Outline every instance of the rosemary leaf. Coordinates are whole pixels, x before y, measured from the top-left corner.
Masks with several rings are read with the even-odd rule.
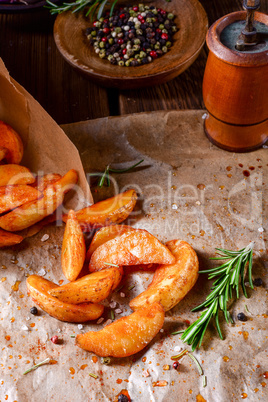
[[[24,375],[36,369],[41,366],[49,363],[50,362],[50,358],[48,358],[43,361],[35,365],[24,372],[23,375]]]

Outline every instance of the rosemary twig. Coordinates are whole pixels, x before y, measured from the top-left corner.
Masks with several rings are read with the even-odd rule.
[[[194,350],[202,344],[203,338],[210,320],[214,317],[215,319],[216,328],[221,339],[223,339],[219,322],[219,311],[222,310],[227,323],[233,323],[233,321],[227,307],[227,303],[233,297],[233,290],[235,290],[236,296],[239,299],[239,284],[241,283],[243,294],[248,298],[245,286],[244,279],[246,266],[248,263],[248,273],[250,286],[253,290],[252,275],[252,261],[253,247],[254,243],[252,242],[246,247],[238,251],[234,251],[217,248],[217,254],[220,255],[220,259],[225,259],[229,260],[218,267],[200,272],[201,273],[209,273],[208,280],[217,277],[211,288],[211,292],[203,303],[202,303],[191,311],[197,311],[206,308],[202,312],[200,317],[185,330],[181,338],[186,343],[192,346],[192,350]]]
[[[106,5],[111,6],[110,15],[111,16],[113,12],[114,7],[118,0],[77,0],[73,2],[64,2],[60,5],[56,4],[49,0],[46,0],[48,6],[46,6],[50,11],[52,15],[55,14],[59,14],[66,11],[71,11],[74,13],[82,10],[87,8],[86,15],[87,16],[91,15],[92,18],[98,9],[97,19],[101,18],[104,9]]]
[[[127,172],[133,169],[142,163],[144,161],[143,159],[141,160],[128,168],[122,169],[114,169],[109,166],[111,165],[107,165],[104,172],[101,177],[98,183],[98,186],[101,187],[104,185],[106,179],[107,181],[107,186],[110,186],[110,181],[109,174],[110,172],[115,173],[119,173],[119,174]]]

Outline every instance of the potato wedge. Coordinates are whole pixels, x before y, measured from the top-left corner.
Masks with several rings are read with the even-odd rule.
[[[180,240],[173,240],[166,243],[166,245],[175,257],[176,259],[175,263],[171,265],[162,265],[157,268],[154,275],[153,280],[146,290],[130,301],[129,305],[134,311],[145,306],[148,306],[155,302],[160,302],[166,312],[168,311],[181,301],[194,285],[198,277],[198,273],[199,265],[197,256],[194,250],[187,242]]]
[[[35,178],[34,177],[28,168],[19,165],[13,164],[9,164],[5,165],[0,165],[0,186],[10,185],[21,184],[30,184],[35,182]]]
[[[75,281],[56,288],[51,289],[48,293],[59,300],[67,303],[76,304],[87,302],[92,302],[97,303],[107,298],[112,291],[118,286],[122,278],[123,274],[123,267],[111,267],[101,271],[90,274],[83,277]]]
[[[36,179],[35,184],[34,182],[32,186],[34,187],[38,190],[42,192],[50,185],[55,183],[56,182],[61,179],[62,176],[59,174],[55,173],[51,173],[43,176],[37,176]]]
[[[158,239],[145,230],[139,229],[132,230],[134,231],[127,232],[108,241],[97,248],[93,253],[90,260],[89,267],[90,272],[98,271],[107,267],[107,263],[115,264],[120,266],[125,265],[152,264],[150,263],[171,264],[175,262],[175,258],[166,246],[160,243]]]
[[[54,283],[43,278],[37,275],[32,275],[28,277],[26,282],[28,291],[34,302],[41,307],[42,311],[43,310],[53,317],[61,321],[72,322],[76,322],[76,323],[89,321],[90,320],[94,320],[98,318],[102,315],[104,309],[103,305],[91,303],[86,303],[79,305],[75,305],[67,303],[62,302],[52,296],[48,294],[48,291],[59,286]]]
[[[23,240],[23,237],[19,235],[13,233],[7,232],[1,229],[0,230],[0,248],[5,247],[6,247],[18,244]]]
[[[61,258],[61,264],[63,273],[69,281],[75,281],[83,267],[84,261],[85,261],[86,251],[85,240],[79,223],[73,210],[69,210],[68,217],[66,224],[63,240]]]
[[[79,347],[103,357],[109,356],[118,357],[126,357],[135,354],[141,350],[153,339],[163,326],[165,313],[163,308],[158,302],[151,305],[143,308],[142,308],[128,316],[121,318],[100,330],[101,331],[90,331],[84,334],[78,334],[76,337],[76,342]]]
[[[4,160],[8,154],[8,149],[4,147],[1,147],[0,145],[0,162]]]
[[[4,147],[8,149],[8,153],[5,157],[8,163],[14,164],[18,164],[21,162],[23,155],[23,144],[21,139],[18,133],[9,125],[0,120],[0,147]]]
[[[49,186],[44,190],[43,197],[35,201],[30,202],[21,206],[1,217],[0,218],[0,227],[9,231],[20,231],[38,222],[55,211],[58,206],[63,202],[64,194],[72,188],[76,183],[78,179],[78,173],[74,170],[70,170],[68,173],[55,183]]]
[[[30,186],[26,185],[10,185],[0,187],[0,214],[8,211],[28,202],[35,200],[41,197],[42,193],[36,189]]]
[[[136,230],[130,226],[126,225],[112,225],[110,226],[106,226],[98,230],[95,234],[92,240],[86,255],[86,261],[89,261],[93,253],[99,246],[103,244],[107,241],[112,239],[128,231],[131,231]]]
[[[76,215],[79,223],[83,226],[84,230],[91,230],[92,227],[96,227],[94,228],[120,223],[126,219],[132,211],[136,203],[137,197],[136,191],[132,189],[120,194],[119,194],[114,197],[99,202],[83,209],[76,211]],[[64,215],[62,220],[67,221],[67,215]]]

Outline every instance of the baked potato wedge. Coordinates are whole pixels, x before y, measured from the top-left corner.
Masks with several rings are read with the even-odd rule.
[[[21,242],[24,238],[21,236],[13,233],[7,232],[1,229],[0,230],[0,248],[15,245],[21,243]]]
[[[87,302],[92,302],[97,303],[107,298],[110,294],[119,284],[122,278],[123,274],[123,267],[111,267],[101,271],[90,274],[83,277],[75,281],[56,288],[51,289],[48,293],[59,300],[67,303],[76,304]]]
[[[0,217],[0,227],[5,230],[10,231],[20,231],[38,222],[55,211],[58,206],[63,202],[64,194],[72,188],[76,183],[78,179],[78,173],[74,170],[70,170],[59,180],[45,189],[43,193],[43,197],[35,201],[29,202]]]
[[[42,193],[36,189],[30,186],[26,185],[8,185],[0,187],[0,214],[1,214],[17,207],[28,202],[35,200],[41,197]]]
[[[51,173],[41,176],[37,176],[36,179],[35,184],[34,182],[32,186],[34,187],[38,190],[42,192],[50,185],[55,183],[56,182],[61,179],[62,176],[59,174],[55,173]]]
[[[135,311],[142,307],[151,305],[152,303],[159,302],[163,307],[165,311],[168,311],[181,301],[194,285],[198,277],[198,273],[199,265],[197,256],[194,250],[187,242],[180,240],[173,240],[166,243],[166,245],[175,257],[176,259],[175,263],[171,265],[161,265],[156,270],[152,281],[146,290],[130,301],[129,306]]]
[[[126,219],[132,211],[136,203],[137,197],[136,191],[132,189],[120,194],[119,194],[114,197],[104,200],[90,206],[77,211],[76,210],[76,215],[79,222],[83,227],[83,230],[91,230],[93,226],[95,228],[120,223]],[[66,223],[67,217],[68,216],[64,214],[63,219]]]
[[[75,281],[82,269],[85,260],[86,252],[85,240],[79,223],[73,210],[70,210],[68,214],[68,218],[66,223],[63,240],[61,256],[61,264],[63,273],[69,281]]]
[[[0,120],[0,147],[2,147],[8,149],[8,153],[5,157],[8,163],[14,164],[18,164],[21,162],[23,155],[23,144],[21,139],[19,135],[11,126]]]
[[[35,179],[33,175],[28,168],[25,167],[20,165],[14,164],[9,164],[5,165],[0,165],[0,186],[19,184],[31,184],[35,182]]]
[[[175,258],[167,247],[163,245],[160,241],[146,230],[138,229],[134,229],[114,238],[114,239],[108,241],[97,248],[93,253],[90,260],[89,267],[90,272],[98,271],[107,267],[107,263],[115,264],[120,266],[125,265],[129,265],[150,264],[154,263],[159,264],[171,264],[175,262]]]
[[[76,335],[76,344],[83,349],[94,353],[99,356],[127,357],[136,353],[143,349],[157,334],[163,326],[165,313],[163,307],[158,303],[142,308],[128,316],[123,317],[108,325],[99,331],[90,331],[86,333]]]
[[[28,277],[26,282],[28,291],[34,302],[43,310],[53,317],[61,321],[72,322],[80,323],[99,318],[102,314],[104,309],[103,305],[91,303],[84,303],[80,305],[75,305],[67,303],[62,302],[50,295],[48,291],[59,286],[56,284],[41,277],[37,275],[32,275]]]
[[[91,242],[86,255],[86,261],[89,261],[93,253],[99,246],[103,244],[107,241],[112,239],[128,231],[131,231],[136,230],[130,226],[126,225],[110,225],[112,226],[107,226],[103,227],[96,232]]]
[[[0,163],[5,159],[8,154],[8,149],[4,147],[1,147],[0,145]]]

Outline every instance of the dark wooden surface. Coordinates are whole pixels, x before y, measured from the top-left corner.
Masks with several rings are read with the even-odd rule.
[[[202,81],[207,55],[207,47],[203,48],[199,57],[190,68],[175,79],[165,84],[137,90],[120,90],[102,88],[73,70],[63,59],[56,48],[53,37],[53,26],[55,17],[51,16],[47,9],[38,9],[30,12],[9,14],[0,12],[0,56],[3,60],[12,77],[20,83],[31,94],[35,97],[46,110],[59,124],[70,123],[83,120],[92,119],[108,116],[157,110],[184,109],[199,109],[204,107],[202,96]],[[228,13],[242,9],[242,0],[201,0],[201,3],[206,11],[209,19],[209,24]],[[268,0],[261,0],[261,12],[268,13]]]

